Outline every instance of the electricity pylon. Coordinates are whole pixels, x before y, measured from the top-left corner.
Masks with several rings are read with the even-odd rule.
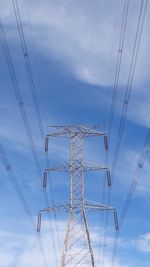
[[[91,243],[90,235],[87,222],[86,213],[88,211],[113,211],[116,231],[120,230],[118,226],[117,212],[115,208],[102,204],[97,203],[92,201],[85,200],[84,193],[84,171],[105,170],[107,179],[108,186],[111,186],[111,181],[110,172],[107,166],[101,166],[97,164],[89,163],[84,162],[83,157],[83,139],[87,137],[102,136],[104,139],[104,144],[106,151],[108,147],[107,137],[105,133],[99,130],[99,126],[88,126],[80,125],[78,126],[50,126],[51,132],[46,136],[45,145],[45,151],[48,152],[48,143],[49,137],[65,137],[70,139],[70,162],[62,165],[48,168],[44,171],[43,187],[46,187],[47,183],[48,172],[55,171],[70,172],[70,202],[54,207],[48,207],[43,209],[39,211],[38,218],[37,230],[39,233],[41,226],[41,216],[43,212],[47,212],[68,211],[69,213],[66,235],[64,243],[63,252],[61,260],[61,267],[73,267],[77,266],[96,267]]]

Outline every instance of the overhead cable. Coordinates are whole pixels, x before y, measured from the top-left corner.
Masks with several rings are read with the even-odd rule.
[[[112,166],[112,181],[115,175],[115,171],[118,159],[121,142],[124,128],[125,125],[127,112],[130,99],[131,95],[132,86],[133,82],[137,60],[141,39],[143,28],[145,16],[147,8],[148,0],[144,1],[142,0],[141,3],[140,8],[137,25],[136,32],[133,49],[128,78],[127,84],[125,92],[124,101],[122,109],[121,117],[119,125],[119,127],[115,149]]]
[[[27,203],[23,193],[20,187],[17,177],[16,177],[9,161],[1,144],[0,145],[0,158],[6,171],[10,179],[10,181],[18,197],[20,202],[23,207],[24,210],[27,215],[31,225],[33,228],[33,229],[35,233],[35,228],[36,226],[34,220],[33,220],[31,212],[29,207]],[[38,241],[39,245],[40,252],[42,257],[44,266],[47,267],[48,267],[48,265],[46,259],[45,252],[42,240],[40,236],[38,235],[36,236]]]
[[[110,143],[110,141],[112,128],[114,116],[115,109],[116,103],[117,94],[118,90],[118,86],[120,74],[122,58],[124,46],[125,37],[126,29],[127,20],[128,14],[129,0],[125,0],[124,2],[123,13],[121,25],[121,29],[119,42],[118,53],[116,66],[115,75],[113,90],[113,94],[112,97],[110,113],[109,117],[108,126],[108,137]]]
[[[147,132],[147,133],[143,148],[138,160],[134,176],[133,177],[132,182],[129,189],[124,205],[122,210],[119,222],[120,229],[123,225],[129,208],[135,192],[139,181],[144,167],[146,161],[150,152],[150,127]],[[117,248],[117,244],[119,236],[119,233],[114,244],[112,262],[112,267],[115,261]]]
[[[4,54],[8,68],[11,80],[15,93],[16,98],[21,115],[24,125],[29,142],[33,156],[37,170],[39,176],[41,176],[41,172],[42,173],[40,164],[37,153],[31,130],[30,125],[28,120],[26,111],[24,105],[23,99],[21,93],[21,92],[16,75],[13,62],[9,48],[4,28],[1,17],[0,19],[0,41]]]
[[[39,106],[36,92],[37,90],[37,88],[34,79],[31,66],[30,59],[28,51],[22,23],[18,2],[17,0],[12,0],[13,7],[17,25],[18,29],[22,52],[24,58],[25,64],[26,69],[32,96],[37,119],[38,125],[43,146],[44,148],[44,130]],[[58,227],[56,219],[56,213],[54,213],[55,225],[56,230],[57,242],[60,249],[59,243],[60,244],[59,236]],[[51,196],[51,201],[52,205],[55,205],[54,200],[53,192],[52,187],[52,181],[50,181],[51,183],[50,189],[51,191],[50,198]],[[49,199],[46,190],[44,190],[44,194],[45,200],[46,205],[49,205]],[[43,154],[45,155],[46,166],[48,169],[49,165],[48,155],[47,153]],[[52,234],[53,236],[53,231]],[[54,246],[55,248],[55,243]]]
[[[108,123],[108,134],[109,146],[110,144],[111,134],[113,123],[114,115],[116,104],[117,94],[118,90],[118,86],[119,82],[120,74],[122,59],[123,52],[124,46],[125,37],[126,29],[128,14],[129,4],[129,0],[125,0],[124,3],[123,8],[123,12],[122,17],[120,34],[117,59],[116,65],[114,82],[112,98],[111,105],[110,113]],[[107,240],[106,235],[108,224],[109,218],[109,214],[106,213],[104,225],[103,230],[102,252],[101,261],[101,266],[103,267],[105,263],[105,256],[106,242]],[[108,192],[107,199],[107,205],[109,205],[111,201],[111,189],[110,187]],[[108,160],[108,154],[106,157],[106,163]]]
[[[127,111],[129,102],[130,99],[132,86],[135,70],[141,39],[144,23],[146,13],[148,4],[148,0],[141,0],[140,10],[139,13],[137,26],[134,44],[131,61],[128,79],[127,85],[125,93],[124,102],[122,110],[121,118],[119,127],[118,136],[116,144],[113,162],[112,167],[112,179],[114,178],[116,166],[118,159],[119,151],[122,137],[125,124]],[[144,148],[141,154],[138,165],[136,171],[135,177],[133,178],[131,186],[128,193],[120,220],[120,228],[125,218],[126,213],[128,209],[134,193],[138,182],[141,170],[146,158],[149,150],[149,130],[146,138]],[[112,260],[111,267],[113,267],[115,263],[118,242],[119,236],[119,232],[115,239],[113,250]],[[141,160],[141,165],[140,163]]]

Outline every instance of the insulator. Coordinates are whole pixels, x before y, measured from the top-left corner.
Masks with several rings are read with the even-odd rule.
[[[128,100],[124,100],[124,104],[128,105]]]
[[[106,170],[107,179],[107,183],[110,188],[112,184],[111,179],[110,170]]]
[[[114,219],[115,227],[116,231],[119,231],[119,228],[118,217],[116,209],[114,212]]]
[[[47,136],[45,139],[45,152],[48,152],[48,144],[49,138]]]
[[[47,186],[47,171],[44,171],[43,182],[43,188],[46,188]]]
[[[138,167],[141,168],[143,167],[143,164],[142,163],[138,163]]]
[[[37,232],[40,232],[41,228],[41,213],[38,213],[37,227]]]
[[[19,102],[19,107],[22,107],[23,106],[23,102]]]
[[[9,165],[7,165],[6,170],[11,170],[11,166]]]
[[[104,139],[105,150],[108,150],[108,139],[106,135],[105,134]]]

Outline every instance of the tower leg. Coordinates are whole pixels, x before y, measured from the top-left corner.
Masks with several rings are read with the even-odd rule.
[[[66,236],[64,244],[64,249],[62,257],[61,266],[62,267],[73,267],[78,266],[95,267],[94,258],[92,250],[90,237],[88,229],[85,211],[80,212],[82,213],[70,213],[68,220],[66,235]]]

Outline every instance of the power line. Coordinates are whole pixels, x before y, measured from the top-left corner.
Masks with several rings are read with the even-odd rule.
[[[121,67],[122,57],[124,46],[125,34],[126,30],[127,18],[128,14],[129,0],[125,0],[124,2],[123,13],[121,25],[121,29],[119,42],[118,53],[116,67],[114,83],[113,89],[113,93],[112,97],[110,113],[109,117],[108,128],[108,136],[110,142],[112,127],[113,123],[114,115],[115,110],[116,102],[118,87],[119,79],[120,75],[120,71]]]
[[[12,84],[15,91],[15,94],[18,104],[21,115],[25,128],[26,132],[29,142],[34,159],[34,160],[38,174],[41,177],[42,172],[38,156],[37,154],[35,145],[33,139],[31,130],[28,119],[26,111],[24,105],[23,100],[18,82],[15,71],[13,62],[11,56],[4,28],[1,18],[0,19],[0,40],[1,44],[6,60]],[[52,234],[53,236],[53,233]],[[53,241],[53,238],[52,239]]]
[[[118,136],[116,144],[113,162],[112,169],[112,179],[114,178],[116,166],[117,164],[120,146],[124,128],[125,124],[128,105],[130,99],[132,86],[135,70],[138,55],[141,38],[143,29],[144,21],[146,13],[148,2],[148,0],[143,1],[143,0],[141,2],[136,32],[134,45],[133,49],[132,56],[129,73],[127,85],[125,93],[124,102],[122,110],[121,118],[119,127]],[[139,161],[135,176],[137,178],[134,178],[128,193],[123,210],[120,221],[121,226],[123,222],[128,208],[130,203],[132,199],[132,197],[135,191],[139,176],[139,169],[137,169],[144,164],[147,154],[149,150],[149,130],[146,139],[144,149],[142,153],[140,158],[141,162]],[[117,247],[118,243],[119,233],[118,233],[115,238],[114,246],[113,248],[112,261],[111,266],[113,267],[115,260],[117,251]]]
[[[22,205],[24,210],[27,215],[31,225],[35,231],[35,223],[33,219],[29,208],[23,193],[21,189],[17,178],[14,173],[10,163],[1,144],[0,145],[0,158],[6,171],[10,179],[10,181],[20,201],[21,205]],[[38,236],[40,235],[36,236],[39,244],[40,251],[43,261],[44,266],[47,267],[48,267],[48,265],[46,259],[45,253],[42,240],[40,236]]]
[[[127,20],[128,16],[129,2],[129,0],[125,0],[124,2],[122,18],[120,34],[118,50],[118,54],[117,58],[115,74],[113,90],[111,105],[109,118],[108,123],[108,137],[109,143],[110,145],[111,134],[113,123],[115,109],[116,103],[117,94],[118,90],[118,86],[120,74],[122,58],[124,46],[125,37]],[[101,266],[103,267],[105,262],[105,257],[106,239],[106,230],[108,226],[109,216],[109,215],[110,214],[106,213],[105,219],[104,225],[103,236],[102,255],[101,262]],[[111,187],[110,187],[108,192],[107,199],[107,205],[109,205],[111,201]],[[106,164],[108,161],[108,154],[106,157]]]
[[[120,225],[121,227],[123,223],[129,206],[134,193],[142,171],[146,160],[150,151],[150,129],[149,127],[145,141],[144,146],[139,158],[136,169],[134,177],[128,193],[127,198],[124,205],[121,215],[120,221]]]
[[[37,170],[39,176],[41,176],[41,172],[42,173],[40,164],[33,139],[31,130],[27,116],[26,110],[25,109],[23,100],[18,82],[15,71],[14,66],[10,52],[4,28],[1,17],[0,19],[0,40],[1,44],[4,54],[8,68],[11,80],[15,93],[16,98],[21,115],[24,125],[29,142],[33,156],[34,160]]]
[[[115,22],[117,7],[117,2],[114,1],[113,4],[113,18],[111,38],[110,56],[110,59],[108,67],[108,77],[110,77],[110,73],[112,57],[114,37],[115,27]],[[102,212],[101,217],[101,228],[102,230],[100,234],[100,242],[98,256],[98,265],[99,267],[100,263],[103,253],[101,253],[102,247],[103,249],[103,244],[104,240],[103,239],[105,228],[104,221],[105,223],[105,214],[106,213]],[[106,203],[106,198],[108,198],[109,192],[111,189],[111,179],[108,186],[108,190],[107,191],[106,187],[108,183],[106,183],[107,178],[105,173],[103,178],[102,193],[102,203]],[[104,159],[106,167],[108,164],[108,149],[105,149],[105,159]],[[105,115],[104,119],[104,128],[106,128],[106,116],[108,115]],[[105,114],[107,113],[107,107],[105,104]],[[108,81],[108,85],[109,87],[109,83]]]
[[[36,86],[34,80],[31,66],[30,62],[29,55],[27,47],[24,33],[23,28],[21,17],[17,0],[12,0],[12,2],[14,10],[16,20],[19,34],[21,46],[24,58],[26,68],[29,82],[30,87],[34,104],[35,109],[36,113],[37,121],[38,119],[38,124],[40,131],[41,138],[44,145],[44,131],[42,123],[41,115],[37,98],[36,91]]]
[[[121,117],[119,127],[117,139],[116,143],[115,148],[114,156],[112,166],[112,181],[115,175],[115,171],[118,159],[119,152],[124,128],[126,120],[126,116],[130,99],[133,81],[135,70],[137,60],[139,49],[141,39],[143,28],[146,11],[148,2],[148,0],[144,1],[142,0],[141,2],[140,9],[139,13],[137,26],[134,44],[132,55],[129,72],[127,84],[125,92],[124,101],[122,109]]]
[[[40,110],[37,98],[36,91],[37,89],[35,84],[31,66],[30,61],[29,55],[26,43],[26,41],[23,28],[22,21],[18,4],[18,1],[16,0],[12,0],[13,7],[17,25],[19,34],[22,51],[25,63],[26,71],[27,69],[27,74],[32,95],[35,110],[39,128],[42,142],[44,148],[44,130],[42,122]],[[58,231],[58,227],[56,219],[56,213],[54,213],[55,224],[57,240],[58,245],[58,247],[60,243]],[[52,188],[52,181],[50,181],[51,183],[50,189],[51,191],[51,201],[52,205],[55,205]],[[49,205],[49,199],[46,190],[44,190],[44,196],[46,205]],[[47,153],[43,154],[45,155],[46,167],[50,166],[49,165],[48,153],[47,155]],[[55,249],[55,245],[54,243],[54,247]],[[53,238],[52,238],[53,240],[55,239]],[[53,231],[52,234],[53,236]]]
[[[113,93],[111,107],[110,115],[109,119],[108,134],[109,140],[110,142],[111,133],[113,122],[114,113],[117,94],[118,84],[120,71],[121,63],[122,51],[124,44],[125,33],[127,18],[128,11],[129,1],[125,1],[124,8],[124,13],[122,23],[120,38],[119,47],[120,47],[118,55],[116,70],[115,76],[115,80]],[[135,43],[134,45],[133,56],[131,62],[130,70],[129,75],[128,82],[126,90],[125,99],[130,95],[127,92],[127,91],[130,86],[131,89],[133,79],[136,62],[138,53],[139,45],[138,43],[136,53],[134,51],[136,48],[136,44],[137,40],[140,44],[141,35],[144,21],[144,17],[142,20],[141,27],[140,31],[139,29],[140,34],[138,39],[138,33],[136,33]],[[114,261],[114,256],[116,253],[117,244],[119,235],[119,231],[118,231],[115,236],[114,241],[113,251],[112,262],[112,266]],[[114,176],[114,170],[115,172],[114,166],[114,162],[113,160],[112,175],[112,180]],[[106,242],[106,233],[104,239],[103,247],[105,250]],[[140,28],[140,19],[141,13],[139,16],[139,20],[138,24],[137,29]],[[108,218],[106,218],[106,225],[108,225]],[[142,3],[140,12],[142,13]],[[134,58],[134,52],[135,54],[135,61],[133,60]],[[102,267],[104,263],[104,259],[102,262]],[[125,101],[124,104],[126,103],[127,104],[129,102]],[[132,70],[133,69],[132,75],[130,74]],[[111,200],[111,194],[110,196],[110,202]],[[105,255],[103,254],[103,259]],[[144,14],[143,17],[145,16]]]
[[[122,211],[119,222],[120,228],[122,227],[128,210],[132,200],[134,194],[143,169],[149,153],[150,151],[150,127],[147,132],[146,138],[144,144],[142,151],[140,154],[139,158],[135,172],[134,176],[133,177],[132,182],[129,189],[124,205]],[[115,261],[116,254],[117,248],[117,242],[119,237],[119,233],[116,240],[116,242],[114,245],[112,261],[112,267]]]

